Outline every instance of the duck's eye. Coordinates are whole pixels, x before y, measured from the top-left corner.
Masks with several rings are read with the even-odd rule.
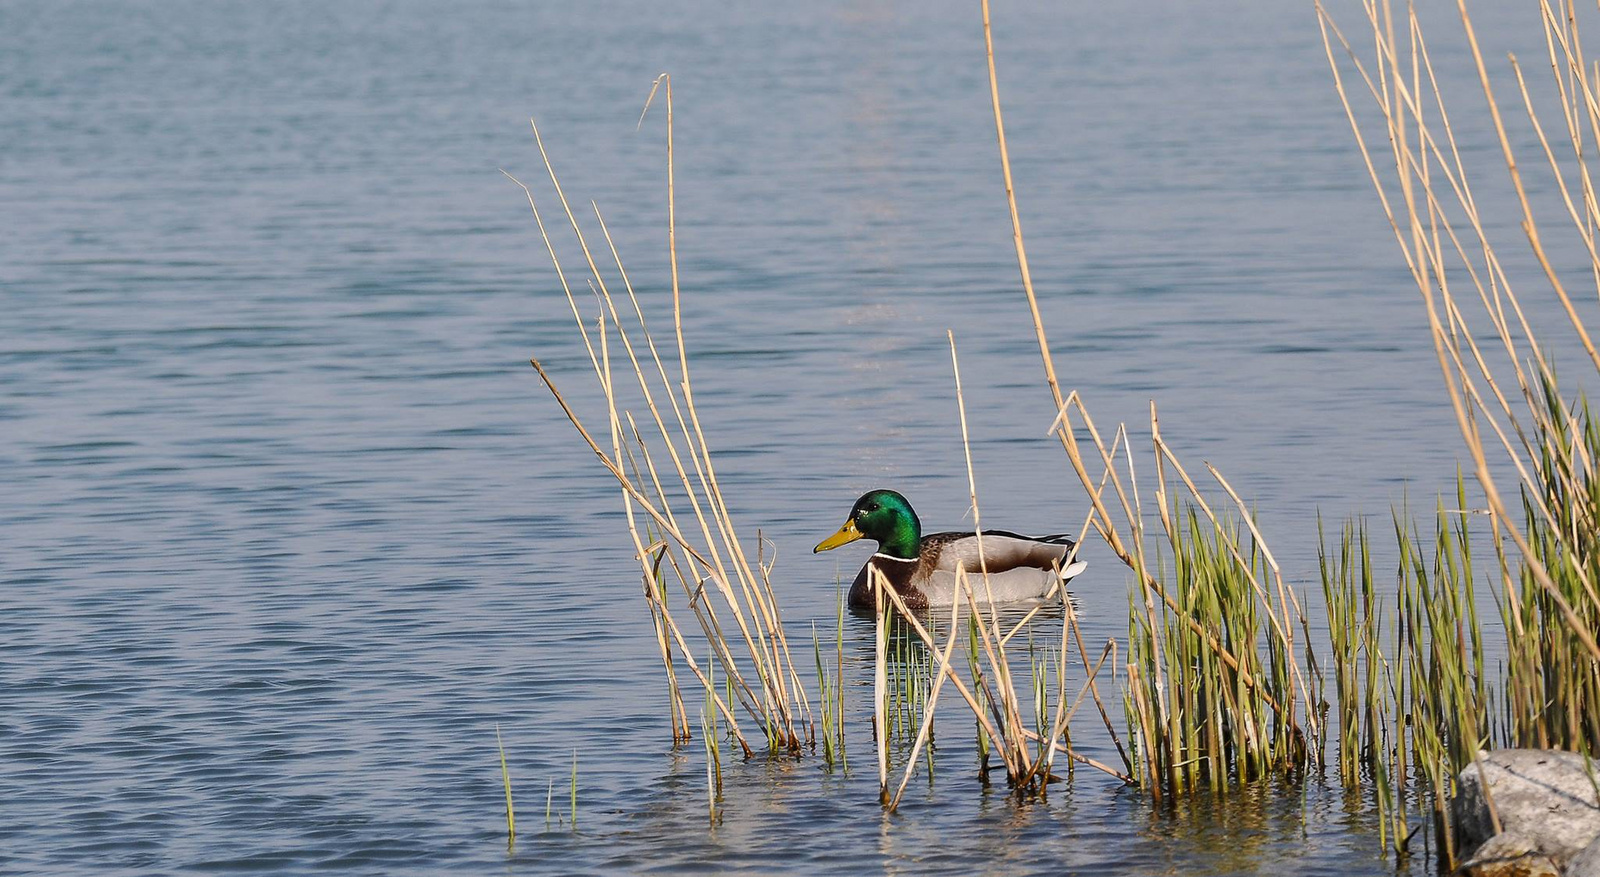
[[[875,512],[879,510],[879,505],[875,503],[865,507],[866,512]]]

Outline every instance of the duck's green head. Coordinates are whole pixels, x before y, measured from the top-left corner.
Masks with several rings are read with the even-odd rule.
[[[819,543],[814,549],[814,553],[832,549],[865,537],[875,540],[880,544],[879,551],[890,556],[909,559],[917,558],[920,539],[920,521],[906,499],[899,493],[889,490],[873,490],[857,500],[843,526],[833,535]]]

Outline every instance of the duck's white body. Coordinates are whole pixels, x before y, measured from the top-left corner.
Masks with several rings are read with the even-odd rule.
[[[1005,603],[1039,599],[1082,572],[1087,564],[1078,560],[1066,563],[1075,543],[1066,536],[1029,537],[1003,531],[986,531],[981,534],[952,532],[934,534],[921,538],[917,558],[898,558],[880,552],[872,555],[858,574],[850,592],[850,606],[857,608],[871,607],[874,601],[870,578],[872,569],[877,569],[911,609],[946,606],[959,599],[958,582],[963,569],[978,602]]]

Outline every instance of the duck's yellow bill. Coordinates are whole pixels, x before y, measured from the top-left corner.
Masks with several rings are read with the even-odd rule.
[[[816,545],[813,550],[816,553],[836,548],[862,538],[864,536],[857,528],[853,518],[846,522],[836,533]]]

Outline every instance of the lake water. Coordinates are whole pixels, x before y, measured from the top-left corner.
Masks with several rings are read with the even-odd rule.
[[[1088,873],[1389,874],[1370,814],[1330,786],[1260,787],[1167,811],[1087,770],[1034,804],[979,785],[961,721],[895,817],[878,808],[864,687],[851,688],[851,774],[826,773],[819,758],[728,763],[724,823],[707,827],[702,751],[671,748],[661,676],[617,492],[526,364],[536,354],[589,415],[597,411],[586,359],[522,196],[496,169],[534,181],[543,173],[526,120],[536,115],[569,195],[601,205],[648,307],[667,313],[663,119],[635,123],[656,73],[674,74],[680,256],[697,395],[735,516],[777,547],[776,590],[796,635],[833,618],[835,577],[852,575],[865,550],[810,555],[867,487],[898,488],[934,529],[960,526],[968,498],[945,331],[957,333],[985,524],[1048,533],[1079,527],[1086,500],[1047,429],[1052,412],[1017,275],[995,149],[977,3],[836,2],[757,10],[713,4],[19,2],[0,4],[0,326],[0,873],[40,873]],[[1298,586],[1316,589],[1316,515],[1375,514],[1452,489],[1459,444],[1419,306],[1334,94],[1310,3],[997,4],[995,30],[1017,187],[1042,307],[1065,386],[1082,392],[1101,423],[1143,424],[1155,398],[1167,438],[1188,460],[1214,462],[1258,509],[1269,540]],[[1090,640],[1125,635],[1129,573],[1095,543],[1077,589]],[[1487,53],[1542,49],[1534,10],[1482,10]],[[1476,96],[1448,14],[1435,59],[1463,102]],[[516,787],[522,837],[507,856],[495,725]],[[578,823],[544,828],[547,791],[564,816],[577,752]],[[870,624],[847,622],[852,679],[870,654]],[[1340,20],[1358,34],[1359,8],[1343,3]]]

